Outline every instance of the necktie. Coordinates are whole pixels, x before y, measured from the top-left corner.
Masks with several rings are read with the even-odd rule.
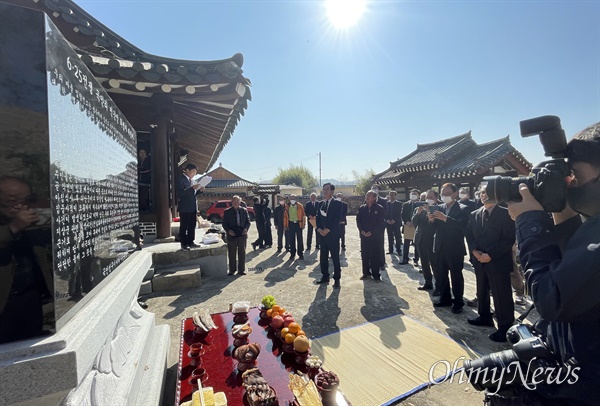
[[[485,230],[487,226],[489,219],[490,214],[488,210],[484,210],[483,223],[483,229]]]
[[[329,200],[327,200],[325,206],[324,212],[327,213],[328,210]]]
[[[240,226],[241,226],[240,210],[238,210],[240,209],[236,210],[236,215],[237,225]]]

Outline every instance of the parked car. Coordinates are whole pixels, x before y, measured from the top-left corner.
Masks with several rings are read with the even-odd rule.
[[[206,218],[213,223],[217,222],[221,222],[224,216],[224,212],[227,208],[231,207],[231,200],[218,200],[220,201],[213,202],[206,212]],[[252,207],[247,207],[249,215],[251,221],[254,221],[255,217],[254,211]]]

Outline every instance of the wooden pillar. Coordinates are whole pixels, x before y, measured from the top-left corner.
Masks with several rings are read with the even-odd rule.
[[[161,109],[156,118],[156,126],[152,131],[152,147],[153,145],[152,162],[153,198],[154,211],[157,217],[157,238],[166,238],[171,237],[171,213],[169,205],[168,174],[169,173],[168,146],[167,142],[168,136],[168,126],[170,118],[167,110]]]

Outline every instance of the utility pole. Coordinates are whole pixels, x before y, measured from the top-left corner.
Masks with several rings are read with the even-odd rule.
[[[321,169],[321,152],[318,153],[319,157],[319,186],[322,187]]]

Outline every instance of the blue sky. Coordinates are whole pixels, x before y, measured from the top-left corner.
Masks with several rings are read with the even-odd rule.
[[[549,113],[561,117],[568,139],[585,127],[600,120],[600,1],[371,1],[358,23],[346,30],[335,29],[329,21],[323,1],[282,1],[74,0],[105,25],[145,52],[172,58],[199,60],[225,59],[240,51],[244,56],[244,73],[252,82],[252,102],[219,159],[223,166],[249,180],[269,179],[291,163],[302,164],[318,175],[318,153],[322,152],[322,177],[351,180],[351,170],[381,172],[389,167],[389,162],[413,152],[417,143],[428,143],[470,131],[478,144],[509,135],[514,146],[533,164],[544,158],[538,138],[520,138],[518,121]]]

